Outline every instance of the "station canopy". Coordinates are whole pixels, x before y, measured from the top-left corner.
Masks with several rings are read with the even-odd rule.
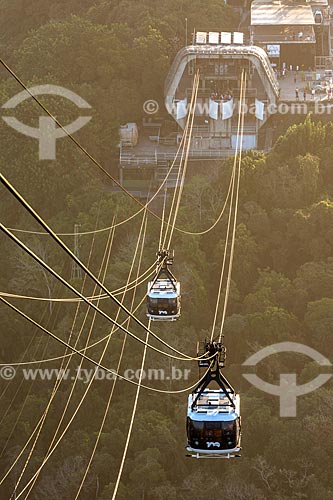
[[[292,26],[300,25],[302,26],[315,24],[314,17],[311,5],[304,3],[296,2],[292,0],[253,0],[251,7],[251,26],[269,25],[273,26],[280,25],[294,25]]]

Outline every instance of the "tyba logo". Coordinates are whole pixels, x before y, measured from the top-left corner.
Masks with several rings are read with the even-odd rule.
[[[44,160],[52,160],[56,159],[56,140],[64,137],[68,134],[72,134],[80,129],[91,120],[91,116],[80,116],[70,124],[66,125],[65,130],[56,126],[54,119],[48,116],[39,116],[39,128],[34,128],[23,123],[14,117],[6,116],[2,116],[3,120],[11,127],[17,131],[27,136],[35,138],[39,140],[39,159]],[[28,98],[37,96],[43,94],[60,96],[66,98],[75,104],[77,107],[82,108],[90,109],[91,107],[87,102],[75,93],[65,88],[54,85],[39,85],[23,91],[19,93],[7,101],[2,107],[5,109],[13,109]]]
[[[280,417],[296,417],[297,405],[297,397],[314,391],[323,385],[331,378],[332,374],[321,374],[308,383],[301,385],[297,385],[297,379],[295,373],[280,374],[280,385],[271,384],[261,379],[255,374],[242,374],[252,385],[265,392],[280,397]],[[288,352],[300,353],[309,356],[321,366],[332,366],[331,361],[317,351],[309,347],[302,344],[291,342],[283,342],[268,346],[248,358],[243,364],[243,366],[256,366],[260,361],[273,354]]]

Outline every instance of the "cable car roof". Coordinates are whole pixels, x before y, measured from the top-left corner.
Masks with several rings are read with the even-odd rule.
[[[236,419],[240,416],[240,398],[238,394],[234,394],[230,391],[227,392],[235,405],[235,407],[231,406],[229,399],[222,390],[208,390],[206,389],[197,401],[195,408],[192,411],[192,403],[197,393],[190,394],[188,400],[188,411],[187,415],[193,420],[200,421],[214,421],[219,420],[228,421],[232,421]]]
[[[148,296],[151,298],[177,298],[180,294],[180,283],[178,282],[171,283],[170,280],[164,279],[158,279],[157,281],[148,283]]]

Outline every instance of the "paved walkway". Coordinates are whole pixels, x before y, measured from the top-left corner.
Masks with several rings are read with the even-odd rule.
[[[299,91],[299,99],[301,102],[304,101],[304,96],[303,94],[306,83],[302,77],[302,72],[288,72],[287,75],[279,80],[279,84],[281,89],[280,100],[283,101],[296,101],[296,93],[295,91],[297,87]],[[315,101],[321,101],[323,97],[322,93],[315,96]],[[311,94],[308,93],[306,97],[306,101],[312,101],[314,100]],[[296,83],[295,80],[295,73],[296,75]]]

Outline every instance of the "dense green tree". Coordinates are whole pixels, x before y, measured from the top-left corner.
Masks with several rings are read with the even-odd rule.
[[[297,275],[294,282],[296,288],[299,293],[305,292],[305,299],[308,301],[318,300],[324,297],[333,297],[333,259],[328,257],[327,261],[319,262],[310,262],[306,263],[297,270]]]
[[[252,152],[242,155],[241,184],[231,287],[223,333],[228,350],[227,373],[241,394],[243,422],[243,457],[235,462],[185,459],[185,426],[187,393],[164,395],[141,390],[131,441],[118,494],[118,499],[241,500],[331,500],[333,472],[322,464],[332,463],[332,392],[329,384],[312,394],[297,399],[297,419],[278,418],[279,399],[250,386],[242,376],[242,364],[247,357],[267,345],[285,340],[305,343],[329,357],[332,350],[333,291],[332,286],[332,209],[333,181],[331,164],[333,124],[316,123],[310,116],[302,123],[293,125],[268,154]],[[163,103],[163,84],[173,58],[185,42],[185,17],[190,42],[193,30],[229,30],[237,28],[237,16],[232,8],[216,0],[169,0],[163,3],[152,0],[96,0],[93,6],[89,0],[27,3],[20,0],[1,0],[0,45],[7,60],[29,86],[48,83],[64,86],[80,95],[91,105],[89,124],[74,136],[105,166],[117,176],[118,128],[121,123],[141,120],[143,101],[151,97]],[[140,207],[101,177],[68,139],[57,142],[57,161],[38,161],[38,142],[13,131],[1,123],[1,170],[58,233],[71,232],[76,222],[84,232],[108,227],[133,215]],[[159,336],[183,352],[195,355],[196,341],[210,336],[225,243],[227,220],[225,213],[214,229],[200,237],[175,232],[171,242],[176,251],[174,270],[182,285],[182,319],[176,323],[151,327]],[[31,495],[32,499],[55,498],[73,500],[89,459],[111,388],[111,380],[95,381],[64,440],[45,466]],[[23,382],[19,372],[12,381],[1,380],[0,468],[7,471],[30,436],[47,405],[54,381]],[[119,381],[94,459],[80,498],[108,500],[112,497],[133,406],[135,388]],[[221,212],[229,185],[232,161],[189,165],[177,225],[193,232],[210,228]],[[72,295],[2,236],[0,291],[45,296],[68,297]],[[34,329],[12,311],[1,305],[0,363],[62,356],[65,348]],[[77,339],[87,307],[74,303],[44,303],[15,299],[15,303],[61,338]],[[111,291],[126,283],[143,213],[116,227],[106,283]],[[148,350],[145,369],[164,370],[164,380],[145,380],[146,384],[166,390],[180,390],[197,382],[198,364],[167,358]],[[261,377],[276,384],[281,373],[296,373],[300,384],[312,380],[318,372],[318,365],[299,355],[271,356],[257,367]],[[63,382],[52,405],[23,479],[24,484],[42,462],[73,385],[70,378]],[[71,263],[47,236],[18,236],[66,278],[70,279]],[[10,227],[40,229],[7,192],[1,187],[0,219]],[[80,257],[98,275],[109,229],[95,235],[85,235],[80,238]],[[160,223],[149,216],[141,269],[146,270],[153,263],[160,236]],[[65,100],[42,95],[41,99],[64,125],[77,117],[77,107]],[[128,338],[120,371],[139,368],[142,357],[142,346]],[[36,127],[41,110],[29,100],[17,107],[16,114],[24,122]],[[116,368],[124,334],[115,333],[104,359],[105,365]],[[22,89],[3,70],[0,88],[3,103]],[[0,498],[10,498],[23,466],[22,459],[1,487]],[[97,315],[91,334],[92,343],[110,333],[110,324]],[[81,381],[76,387],[65,423],[81,400],[87,382]],[[88,296],[95,294],[91,280],[72,282]],[[104,311],[114,317],[117,309],[109,299],[99,302]],[[91,313],[77,345],[83,349],[92,320]],[[167,379],[174,370],[190,369],[187,379]],[[137,303],[146,296],[146,280],[137,290]],[[98,360],[104,343],[86,351]],[[162,198],[157,198],[152,206],[156,214],[162,211]],[[131,323],[129,329],[144,339],[144,330]],[[146,312],[143,304],[136,313],[144,321]],[[69,366],[75,369],[79,360],[74,355]],[[73,248],[73,237],[63,236],[64,240]],[[168,213],[172,192],[169,188],[166,207]],[[59,367],[61,360],[40,366]],[[219,313],[215,332],[219,332],[221,317]],[[92,366],[85,361],[83,367],[92,371]],[[226,290],[223,282],[221,305]]]
[[[311,115],[308,115],[304,122],[298,125],[292,125],[288,130],[285,135],[280,138],[277,143],[275,149],[283,157],[295,157],[300,154],[300,155],[308,153],[316,154],[322,150],[325,144],[326,129],[322,123],[316,123],[312,120]]]
[[[305,324],[309,329],[312,337],[319,349],[322,345],[331,352],[333,345],[333,341],[331,332],[331,328],[333,317],[333,298],[325,298],[313,302],[309,302],[307,306],[307,311],[304,318]]]

